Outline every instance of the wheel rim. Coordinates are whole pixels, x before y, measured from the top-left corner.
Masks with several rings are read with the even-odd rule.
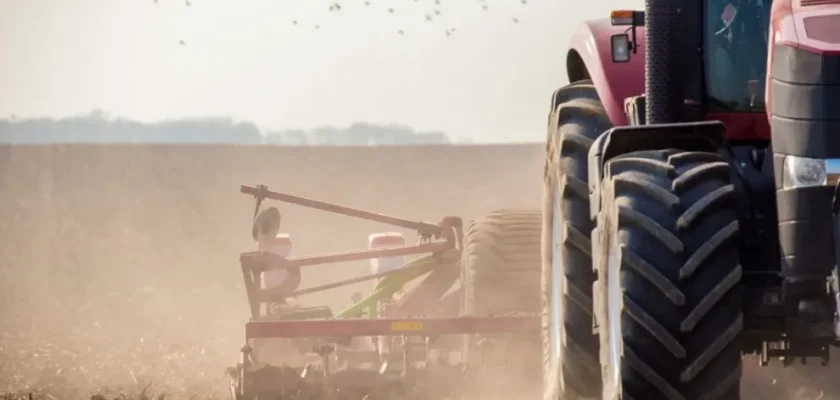
[[[621,343],[621,295],[622,297],[620,274],[620,254],[615,236],[610,237],[607,270],[607,310],[609,342],[609,350],[610,364],[609,369],[611,373],[610,377],[613,385],[617,385],[620,379]]]
[[[550,305],[551,313],[550,333],[551,339],[553,361],[558,361],[561,355],[562,333],[564,316],[562,279],[564,273],[562,259],[563,224],[562,213],[561,193],[559,185],[555,190],[553,205],[552,238],[551,292],[551,301]]]

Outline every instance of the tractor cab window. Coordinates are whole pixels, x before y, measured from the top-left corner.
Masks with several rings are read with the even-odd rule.
[[[772,0],[707,0],[705,12],[705,57],[706,83],[710,109],[716,111],[761,112],[765,111],[764,92],[768,43],[767,39],[770,11]]]

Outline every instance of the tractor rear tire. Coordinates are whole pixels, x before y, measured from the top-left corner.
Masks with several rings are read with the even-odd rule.
[[[740,398],[739,387],[742,371],[740,334],[744,326],[740,282],[742,272],[738,255],[738,221],[735,209],[735,190],[730,180],[730,165],[717,153],[659,150],[628,153],[610,160],[605,168],[596,240],[595,256],[598,272],[595,303],[601,344],[603,400],[634,399],[736,400]]]
[[[541,216],[540,210],[502,210],[487,214],[471,222],[466,230],[462,255],[463,315],[482,317],[500,315],[537,314],[539,307]],[[522,387],[537,387],[540,380],[534,378],[533,365],[539,365],[539,337],[535,334],[514,334],[489,337],[476,335],[466,338],[465,351],[468,364],[484,366],[480,385],[483,391],[493,391],[497,396],[506,390],[522,393]],[[493,347],[485,346],[488,341]],[[502,395],[498,398],[512,398]],[[501,372],[497,375],[490,372]]]
[[[593,330],[592,286],[595,279],[592,262],[590,237],[593,226],[590,216],[588,180],[588,151],[594,140],[602,133],[611,128],[611,123],[592,83],[588,80],[573,83],[556,91],[553,96],[548,128],[547,149],[543,190],[542,285],[542,313],[543,385],[544,399],[574,399],[580,397],[595,397],[600,391],[599,341]]]

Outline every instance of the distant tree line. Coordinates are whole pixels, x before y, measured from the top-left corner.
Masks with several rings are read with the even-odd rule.
[[[25,144],[70,143],[182,143],[237,144],[306,145],[405,145],[428,144],[453,144],[448,135],[441,131],[418,132],[409,127],[395,124],[383,125],[361,122],[356,122],[345,128],[327,126],[306,130],[301,129],[287,130],[261,130],[252,122],[237,122],[230,118],[220,117],[192,118],[149,123],[110,116],[100,110],[95,110],[88,114],[58,119],[52,118],[19,119],[12,117],[0,120],[0,143]],[[469,139],[461,138],[457,143],[470,143]]]

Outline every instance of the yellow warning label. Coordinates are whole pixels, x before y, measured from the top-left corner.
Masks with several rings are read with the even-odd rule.
[[[422,321],[399,321],[395,322],[392,322],[391,327],[392,331],[417,331],[422,330],[424,326]]]

